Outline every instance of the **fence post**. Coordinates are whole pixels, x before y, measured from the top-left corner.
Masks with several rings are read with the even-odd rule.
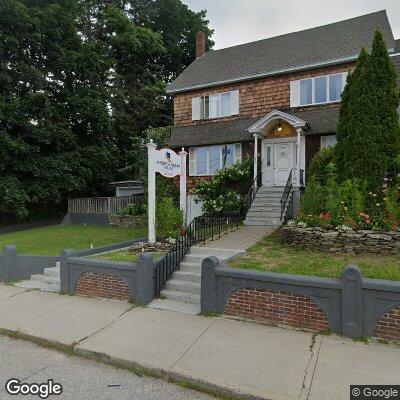
[[[362,276],[361,271],[354,265],[347,265],[344,271],[342,280],[343,284],[342,301],[342,334],[345,336],[354,338],[363,336],[364,332],[363,325],[363,315]]]
[[[74,294],[76,289],[72,286],[69,272],[68,267],[68,258],[73,256],[74,254],[74,250],[70,249],[66,249],[61,252],[60,257],[60,288],[62,293]]]
[[[216,312],[215,305],[215,270],[219,265],[219,260],[216,256],[211,256],[202,260],[201,277],[201,313]]]
[[[9,282],[12,278],[12,271],[16,271],[17,265],[17,253],[16,246],[12,245],[7,245],[9,246],[5,246],[0,263],[0,281],[5,283]]]
[[[136,265],[136,289],[134,294],[135,302],[141,305],[147,305],[153,300],[154,296],[154,270],[155,266],[152,255],[148,253],[141,253],[138,258]]]

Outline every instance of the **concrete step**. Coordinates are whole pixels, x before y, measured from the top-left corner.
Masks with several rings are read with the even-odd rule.
[[[200,283],[201,281],[201,273],[185,271],[175,271],[173,275],[173,280],[175,279],[179,281],[189,282],[196,283]]]
[[[177,291],[169,290],[166,289],[161,292],[162,299],[163,298],[180,302],[187,303],[196,304],[200,304],[200,295],[196,294]]]
[[[281,225],[281,221],[280,221],[277,219],[262,219],[246,218],[244,224],[250,226],[276,226]]]
[[[280,210],[278,211],[265,210],[255,209],[254,209],[253,210],[253,206],[248,212],[247,216],[256,216],[254,217],[262,216],[272,218],[279,218],[280,220],[281,214]]]
[[[222,249],[214,248],[200,247],[196,246],[191,248],[189,255],[202,256],[205,258],[210,256],[213,255],[221,259],[228,259],[242,252],[241,250],[231,249]]]
[[[49,267],[44,269],[44,274],[48,276],[53,276],[60,277],[60,267]]]
[[[182,261],[180,264],[179,269],[180,271],[184,271],[191,272],[200,273],[201,271],[201,263],[195,262],[190,262]]]
[[[263,207],[267,207],[278,208],[280,211],[281,204],[279,200],[275,201],[273,201],[265,199],[256,199],[252,202],[251,206]]]
[[[266,198],[277,199],[281,199],[283,193],[281,192],[257,192],[255,198]]]
[[[258,188],[258,192],[282,192],[284,191],[284,187],[278,186],[270,187],[262,186]]]
[[[195,255],[190,254],[186,255],[183,261],[184,262],[196,263],[200,265],[204,259],[208,257],[208,255]],[[227,258],[222,257],[218,257],[222,260],[226,260]]]
[[[189,314],[199,314],[201,310],[200,304],[186,303],[169,299],[154,299],[147,307],[152,308],[166,310],[178,312]]]
[[[15,283],[15,286],[27,289],[33,289],[45,291],[50,292],[59,292],[60,290],[60,285],[55,283],[49,283],[32,280],[24,280],[26,281],[22,281]]]
[[[200,295],[201,290],[201,286],[200,283],[195,283],[184,281],[180,281],[173,279],[169,280],[166,284],[166,290],[171,291],[183,292],[198,295]]]
[[[262,202],[254,203],[254,201],[251,205],[251,209],[263,211],[272,211],[279,212],[280,214],[281,208],[280,203],[274,204],[270,205],[272,204],[260,203]]]
[[[53,284],[60,284],[60,276],[45,275],[39,274],[35,274],[37,275],[32,275],[31,278],[32,281],[43,282]]]

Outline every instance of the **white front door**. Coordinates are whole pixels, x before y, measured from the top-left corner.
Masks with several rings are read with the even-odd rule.
[[[290,173],[295,164],[295,141],[288,141],[276,142],[267,139],[262,141],[262,182],[263,186],[285,186]]]
[[[288,142],[284,143],[274,143],[274,186],[285,186],[290,173],[293,167],[294,163],[294,142]]]

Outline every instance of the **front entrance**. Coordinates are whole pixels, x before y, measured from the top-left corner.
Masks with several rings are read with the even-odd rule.
[[[262,182],[263,186],[285,186],[290,173],[295,166],[296,148],[296,141],[292,140],[286,140],[266,139],[262,141]]]

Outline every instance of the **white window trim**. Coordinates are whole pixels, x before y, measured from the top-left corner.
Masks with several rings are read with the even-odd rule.
[[[209,174],[209,151],[207,151],[207,168],[208,174],[196,174],[197,166],[197,158],[196,149],[204,147],[208,148],[217,146],[220,147],[220,166],[222,166],[222,148],[226,145],[230,145],[234,146],[233,164],[242,161],[242,143],[227,143],[229,144],[215,145],[204,146],[190,147],[189,150],[189,176],[200,177],[213,176],[216,174]],[[239,146],[239,157],[236,156],[236,146]],[[221,167],[217,172],[222,169]],[[191,159],[191,155],[194,156]]]
[[[324,144],[323,146],[323,141],[327,139],[328,138],[332,137],[336,137],[336,135],[334,134],[331,135],[322,135],[320,138],[320,146],[321,150],[323,148],[335,147],[333,146],[328,146]],[[336,140],[337,142],[337,137]]]
[[[239,97],[239,90],[230,90],[232,91],[227,91],[215,93],[206,94],[198,97],[200,104],[200,108],[203,108],[200,112],[199,120],[208,120],[213,119],[224,118],[240,114],[239,113],[239,108],[237,105],[237,110],[232,110],[232,97],[235,96]],[[222,96],[227,94],[231,95],[230,96],[230,104],[229,102],[230,113],[222,116]],[[219,105],[219,115],[215,116],[211,116],[211,110],[210,106],[212,97],[217,97]],[[206,111],[206,103],[205,99],[207,96],[209,100],[208,103],[208,117]],[[192,116],[194,115],[193,112],[193,99],[192,102]],[[196,120],[192,117],[192,120]]]
[[[333,104],[341,102],[341,98],[337,100],[329,101],[329,76],[342,75],[342,90],[341,94],[342,94],[346,83],[346,79],[348,72],[346,71],[344,72],[340,72],[331,74],[323,75],[319,75],[307,78],[300,79],[298,80],[299,84],[299,103],[298,107],[302,107],[313,106],[318,105]],[[326,77],[326,95],[327,101],[323,102],[315,102],[315,80],[319,78],[323,78]],[[312,103],[305,104],[301,104],[301,95],[300,82],[310,80],[312,81]]]

